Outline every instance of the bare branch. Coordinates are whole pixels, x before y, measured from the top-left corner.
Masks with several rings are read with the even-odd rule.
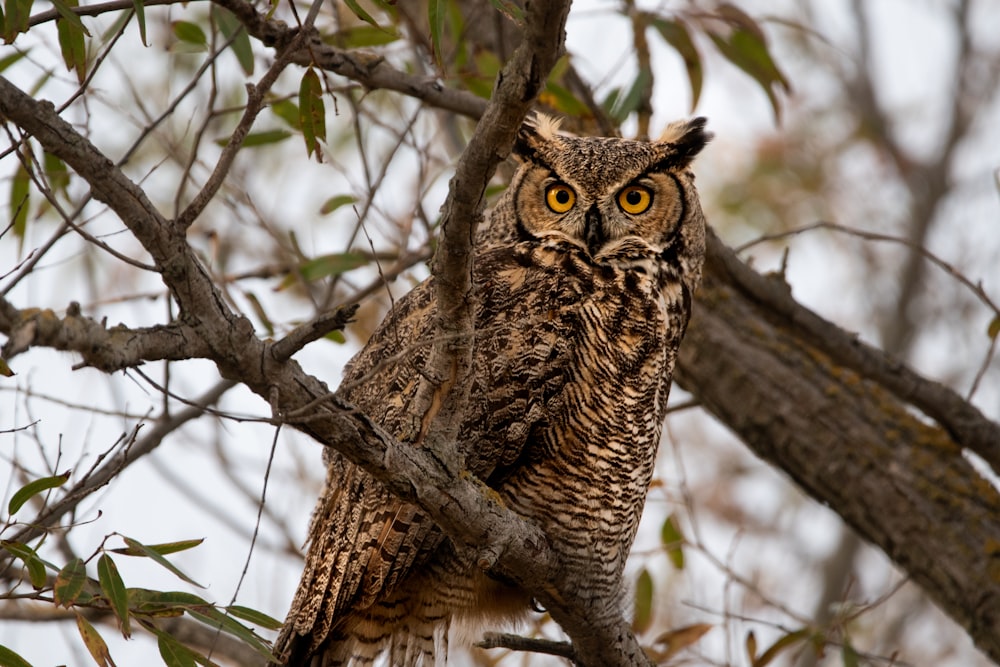
[[[342,49],[323,43],[315,32],[311,32],[309,41],[288,54],[291,62],[306,66],[312,64],[359,83],[370,90],[383,89],[396,91],[421,100],[432,106],[474,118],[482,116],[488,102],[472,94],[447,88],[439,81],[405,73],[394,68],[379,56],[367,51],[355,51]],[[231,11],[243,24],[250,35],[259,39],[266,45],[282,50],[295,36],[297,29],[289,27],[282,22],[271,19],[260,13],[249,3],[242,0],[212,0],[217,4]]]
[[[77,507],[79,503],[112,480],[124,469],[159,446],[167,435],[174,432],[184,424],[205,414],[206,408],[218,402],[225,392],[237,384],[231,381],[222,381],[194,401],[192,405],[177,413],[156,422],[142,437],[123,441],[128,445],[119,449],[118,453],[89,472],[57,501],[48,505],[19,532],[10,539],[16,542],[28,542],[40,536],[63,516]]]
[[[575,660],[576,655],[572,645],[565,642],[534,638],[511,634],[490,632],[484,634],[483,639],[475,645],[483,649],[504,648],[514,651],[530,652],[556,656],[565,658],[571,661]]]
[[[294,354],[310,343],[323,337],[335,330],[342,330],[350,321],[359,306],[355,304],[347,306],[341,306],[332,312],[324,313],[310,321],[299,326],[272,346],[272,353],[277,360],[287,360]]]
[[[136,366],[148,361],[204,358],[209,349],[191,328],[179,323],[145,328],[133,329],[120,325],[110,328],[105,325],[81,314],[79,303],[71,303],[62,319],[51,310],[21,311],[12,306],[4,297],[0,296],[0,331],[9,337],[0,351],[5,359],[10,359],[32,346],[43,346],[65,351],[74,351],[82,354],[84,365],[111,372]]]

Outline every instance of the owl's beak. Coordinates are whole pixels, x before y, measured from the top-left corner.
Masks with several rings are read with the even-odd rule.
[[[596,205],[588,210],[585,217],[585,226],[584,235],[590,256],[595,257],[598,251],[604,244],[606,240],[604,233],[602,219]]]

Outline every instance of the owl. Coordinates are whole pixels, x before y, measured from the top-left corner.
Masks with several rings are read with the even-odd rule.
[[[478,238],[474,266],[475,305],[474,378],[458,440],[468,471],[490,486],[508,508],[540,526],[568,576],[599,600],[622,605],[623,567],[633,541],[653,470],[677,350],[684,333],[703,264],[705,224],[690,165],[709,140],[703,117],[673,124],[654,142],[560,134],[557,123],[539,115],[520,129],[513,150],[519,166]],[[397,499],[368,474],[328,448],[326,486],[312,517],[305,570],[274,652],[285,666],[371,665],[378,659],[395,667],[446,665],[449,637],[474,637],[483,628],[515,622],[532,611],[531,593],[476,566],[475,555],[450,541],[420,508]],[[430,354],[436,315],[434,280],[430,277],[397,303],[348,367],[338,395],[405,444],[420,446],[420,416],[408,411]]]

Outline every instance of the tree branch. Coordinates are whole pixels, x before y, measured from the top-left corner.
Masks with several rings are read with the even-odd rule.
[[[289,52],[290,62],[305,66],[314,65],[359,83],[369,90],[383,89],[396,91],[421,100],[429,105],[473,118],[481,117],[487,105],[486,100],[467,92],[450,89],[437,80],[408,74],[394,68],[380,56],[369,51],[346,50],[324,43],[313,29],[306,43]],[[216,4],[231,11],[245,27],[250,35],[260,40],[266,45],[281,49],[294,38],[299,28],[291,28],[281,21],[270,19],[243,0],[212,0]]]
[[[937,601],[948,614],[965,627],[980,649],[1000,661],[1000,494],[963,458],[961,448],[943,431],[922,423],[880,383],[866,379],[870,374],[908,395],[936,394],[947,400],[949,391],[926,381],[910,384],[916,374],[890,361],[792,301],[784,283],[754,274],[711,234],[704,281],[678,361],[676,379],[758,455],[787,473],[812,496],[828,504],[865,538],[879,546]],[[995,433],[996,426],[980,416],[976,423],[985,430],[972,435]],[[850,370],[856,364],[863,372]]]
[[[1000,473],[1000,425],[988,419],[974,406],[948,387],[928,380],[882,351],[872,347],[796,302],[784,281],[764,277],[747,266],[710,231],[707,241],[709,262],[720,279],[751,301],[766,306],[771,317],[781,317],[785,326],[794,327],[798,337],[821,350],[838,363],[879,384],[892,393],[900,400],[916,407],[943,426],[959,445],[981,456],[996,472]]]
[[[34,346],[42,346],[64,351],[79,352],[83,358],[83,364],[109,373],[136,366],[148,361],[205,358],[209,349],[192,328],[181,323],[134,329],[119,325],[108,329],[104,323],[82,315],[78,303],[71,303],[62,319],[51,310],[18,310],[0,295],[0,330],[9,338],[0,350],[0,355],[8,360]]]

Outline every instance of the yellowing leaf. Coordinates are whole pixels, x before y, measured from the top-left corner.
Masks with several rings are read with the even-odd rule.
[[[82,615],[77,614],[76,618],[77,622],[77,627],[86,647],[96,663],[100,667],[113,667],[115,663],[111,659],[109,650],[106,643],[96,629]]]
[[[704,623],[699,623],[670,630],[659,635],[654,641],[654,645],[665,645],[664,649],[656,653],[658,662],[664,662],[686,648],[693,645],[703,636],[715,626]]]
[[[988,326],[988,336],[991,340],[996,339],[999,334],[1000,336],[1000,315],[993,318]]]
[[[307,150],[307,156],[315,154],[318,160],[321,158],[321,148],[319,142],[326,140],[325,113],[325,107],[322,96],[322,87],[319,77],[311,66],[304,74],[300,84],[299,97],[299,118]]]
[[[84,563],[80,558],[75,558],[65,565],[58,574],[54,585],[53,592],[54,601],[56,605],[68,608],[78,599],[87,581],[86,568]]]
[[[759,656],[752,661],[752,667],[765,667],[775,659],[781,652],[799,642],[809,638],[811,634],[808,629],[802,629],[784,634]]]

